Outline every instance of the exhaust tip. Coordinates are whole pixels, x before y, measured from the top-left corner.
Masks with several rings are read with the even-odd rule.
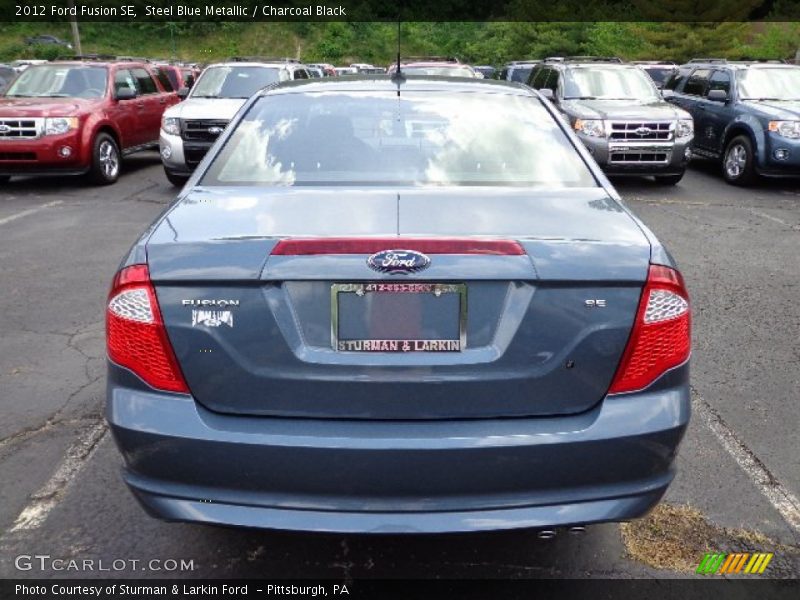
[[[586,530],[585,526],[573,526],[568,529],[568,530],[570,534],[575,535],[579,535],[583,534],[587,531]]]
[[[540,531],[539,531],[537,535],[538,535],[539,539],[550,540],[548,539],[553,539],[556,535],[556,531],[552,530],[542,530]]]

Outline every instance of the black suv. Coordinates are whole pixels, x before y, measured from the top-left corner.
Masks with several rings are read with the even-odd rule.
[[[682,67],[665,85],[664,95],[670,102],[687,110],[692,114],[698,135],[695,140],[694,151],[697,155],[721,161],[723,176],[730,183],[743,186],[753,182],[757,175],[774,176],[800,176],[800,67],[784,64],[777,61],[753,62],[730,62],[724,59],[695,59]]]
[[[499,80],[509,81],[526,82],[533,68],[541,62],[537,60],[521,60],[519,61],[512,61],[503,66],[500,72],[496,76]]]
[[[527,83],[552,100],[604,171],[614,175],[653,175],[657,183],[673,185],[681,180],[691,153],[693,130],[691,115],[665,102],[652,80],[640,66],[622,63],[619,58],[597,57],[553,57],[547,59],[533,70]]]

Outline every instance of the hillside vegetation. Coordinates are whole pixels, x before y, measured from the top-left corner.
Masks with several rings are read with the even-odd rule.
[[[681,61],[696,56],[712,56],[774,58],[794,58],[800,44],[800,23],[733,23],[711,24],[696,23],[546,22],[491,22],[487,23],[402,23],[402,55],[449,55],[476,64],[500,64],[508,60],[558,55],[592,54],[621,56],[626,59],[667,59]],[[308,62],[322,61],[343,64],[357,61],[385,65],[394,59],[397,47],[397,28],[395,23],[245,23],[241,22],[207,23],[92,23],[80,23],[83,52],[168,58],[208,62],[236,55],[284,56],[300,58]],[[71,40],[69,25],[65,23],[0,23],[0,61],[22,58],[52,58],[69,51],[62,48],[25,45],[24,37],[47,33]]]

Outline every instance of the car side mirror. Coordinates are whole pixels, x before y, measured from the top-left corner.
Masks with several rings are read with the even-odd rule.
[[[708,100],[722,102],[726,102],[728,99],[728,94],[725,90],[719,89],[715,89],[709,91],[707,96]]]
[[[126,87],[120,89],[116,91],[115,96],[116,100],[120,101],[121,100],[129,100],[137,98],[137,92],[130,88]]]
[[[555,97],[554,96],[553,90],[548,88],[543,88],[538,90],[541,95],[551,101],[554,101]]]
[[[661,94],[664,99],[668,99],[674,96],[675,94],[674,90],[668,89],[661,89]]]
[[[188,95],[190,91],[190,87],[181,87],[177,92],[178,97],[182,99],[185,99]]]

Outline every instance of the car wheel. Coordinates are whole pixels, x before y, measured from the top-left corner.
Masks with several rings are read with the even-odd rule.
[[[656,183],[660,185],[669,186],[675,185],[681,181],[684,175],[684,172],[673,175],[659,175],[654,177]]]
[[[121,158],[118,146],[113,138],[109,135],[105,133],[100,133],[96,138],[94,143],[92,164],[90,172],[91,178],[96,184],[103,185],[107,185],[116,182],[119,176],[121,164]]]
[[[752,183],[756,177],[754,166],[754,155],[752,143],[747,136],[742,135],[732,139],[727,146],[724,154],[723,163],[723,175],[726,181],[731,184],[744,186]]]
[[[164,171],[167,178],[172,185],[178,187],[182,187],[188,181],[188,177],[183,176],[172,173],[165,168]]]

